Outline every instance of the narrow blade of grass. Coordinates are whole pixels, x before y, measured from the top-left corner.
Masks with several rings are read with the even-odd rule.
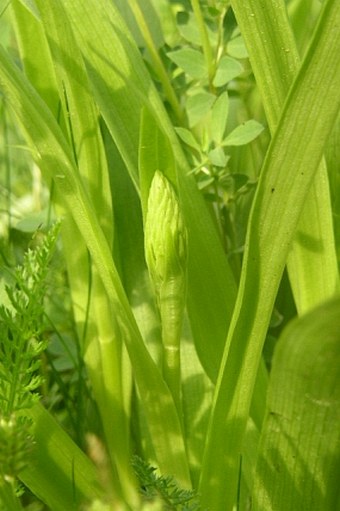
[[[97,107],[94,102],[81,52],[77,44],[63,6],[50,0],[42,1],[38,0],[36,3],[40,12],[47,39],[49,44],[58,85],[58,91],[64,115],[67,120],[66,130],[84,185],[88,191],[97,214],[98,218],[109,244],[112,244],[113,232],[113,218],[112,203],[108,171],[104,148],[101,137]]]
[[[23,511],[23,508],[18,497],[14,494],[12,485],[8,481],[3,481],[0,486],[0,506],[7,511]]]
[[[60,101],[57,89],[56,79],[49,48],[41,21],[19,0],[13,0],[11,4],[13,25],[15,29],[15,34],[18,44],[20,54],[26,74],[31,80],[57,119],[60,106]]]
[[[203,504],[213,511],[222,509],[231,511],[235,503],[239,466],[239,460],[254,382],[276,294],[294,233],[307,195],[312,184],[326,142],[336,118],[339,107],[340,68],[337,64],[340,47],[340,34],[337,29],[340,22],[340,13],[336,0],[329,0],[324,6],[323,13],[311,45],[290,93],[263,167],[248,226],[244,263],[238,297],[222,363],[214,399],[213,410],[209,428],[200,484]],[[319,82],[320,74],[324,78],[320,87]],[[300,143],[305,140],[308,147]]]
[[[258,87],[260,91],[270,128],[273,134],[278,122],[282,107],[290,86],[300,65],[300,61],[293,35],[287,16],[285,1],[278,2],[250,0],[246,4],[240,0],[233,0],[231,3],[246,44]],[[298,312],[302,312],[330,297],[334,294],[338,281],[338,273],[335,249],[327,172],[324,161],[322,162],[306,201],[292,245],[287,263],[289,275]]]
[[[340,269],[340,114],[339,114],[326,149],[326,157],[329,176],[330,189],[333,213],[335,238],[338,266]]]

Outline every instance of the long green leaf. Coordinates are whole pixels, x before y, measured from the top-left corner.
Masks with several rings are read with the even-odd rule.
[[[57,119],[60,106],[60,100],[57,89],[55,75],[49,48],[41,22],[37,17],[37,13],[31,10],[20,0],[13,0],[11,3],[12,17],[16,38],[18,43],[19,51],[25,72]]]
[[[273,134],[278,122],[284,100],[300,65],[299,58],[293,34],[287,17],[286,4],[283,0],[274,3],[270,0],[232,0],[232,6],[245,41],[270,128]],[[295,301],[299,312],[305,311],[333,295],[338,282],[338,272],[335,249],[327,172],[324,162],[322,162],[306,201],[292,245],[287,264]]]
[[[285,511],[289,509],[303,511],[329,511],[338,509],[338,477],[340,466],[339,422],[340,418],[340,299],[337,297],[291,323],[285,330],[279,340],[274,356],[267,402],[267,415],[261,435],[258,460],[253,491],[253,511]]]
[[[162,447],[158,449],[157,460],[163,472],[173,474],[182,485],[190,486],[190,480],[182,434],[177,414],[170,393],[145,347],[131,310],[116,268],[113,262],[110,248],[100,227],[93,208],[79,178],[71,152],[54,119],[34,90],[16,67],[9,59],[4,51],[0,49],[0,84],[4,95],[11,106],[24,130],[26,137],[34,152],[38,165],[46,175],[53,178],[69,212],[73,217],[87,245],[92,258],[111,302],[114,307],[119,327],[130,357],[138,387],[148,416],[150,428],[154,437],[163,440]],[[177,449],[173,450],[175,444]]]
[[[79,264],[87,270],[88,256],[87,247],[71,217],[67,216],[64,222],[63,236],[65,256],[70,277],[70,283],[79,288],[79,293],[83,300],[89,299],[89,315],[87,320],[93,328],[87,328],[88,338],[86,342],[85,361],[88,367],[96,401],[101,415],[110,457],[117,470],[121,486],[125,489],[124,494],[127,501],[136,506],[133,488],[134,479],[130,462],[131,456],[129,449],[129,423],[123,401],[121,358],[122,343],[121,336],[116,331],[115,312],[108,298],[95,268],[91,268],[91,293],[88,299],[89,272],[86,279],[78,270]],[[64,115],[68,122],[68,132],[82,180],[87,190],[108,243],[112,245],[113,231],[113,215],[108,170],[99,125],[98,114],[92,97],[84,63],[64,10],[60,3],[45,1],[36,1],[40,12],[53,58]],[[74,260],[73,255],[75,243],[79,246],[77,257],[71,267],[70,262]],[[86,303],[81,310],[86,315]],[[81,325],[87,319],[82,318]]]
[[[38,0],[36,3],[41,14],[43,24],[53,60],[53,63],[58,84],[59,94],[65,117],[68,123],[67,127],[68,135],[83,182],[88,191],[97,213],[100,223],[109,243],[112,243],[113,229],[113,215],[108,172],[104,148],[101,137],[97,108],[94,102],[85,66],[80,49],[77,44],[64,9],[61,4],[49,0],[45,1]]]
[[[213,410],[208,434],[200,486],[203,503],[213,511],[232,509],[235,502],[239,467],[239,460],[254,382],[275,297],[298,220],[321,158],[325,143],[333,126],[339,107],[340,68],[337,63],[340,49],[340,34],[337,28],[340,22],[340,13],[337,0],[330,0],[324,5],[323,14],[306,57],[291,90],[263,167],[248,226],[245,254],[238,297],[222,363],[214,400]],[[319,83],[319,75],[323,76],[322,87]],[[306,139],[306,145],[300,142]]]
[[[329,174],[329,180],[332,203],[332,207],[334,218],[334,226],[336,250],[337,254],[338,267],[340,268],[340,114],[339,114],[335,125],[327,145],[326,152],[327,167]]]

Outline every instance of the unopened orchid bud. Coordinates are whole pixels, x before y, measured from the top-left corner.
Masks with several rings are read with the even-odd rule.
[[[178,285],[183,287],[182,279],[185,283],[186,266],[187,260],[187,233],[174,189],[170,183],[161,172],[156,171],[151,185],[149,195],[145,229],[145,247],[146,259],[151,278],[158,293],[162,284],[173,279],[178,280]]]
[[[187,234],[178,200],[171,184],[160,171],[156,171],[150,188],[145,226],[145,248],[146,260],[152,282],[155,289],[162,325],[162,339],[164,351],[163,362],[163,375],[172,393],[179,415],[181,414],[180,340],[186,297],[187,236]]]

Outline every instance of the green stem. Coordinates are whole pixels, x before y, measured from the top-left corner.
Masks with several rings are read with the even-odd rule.
[[[184,297],[186,293],[184,289],[178,290],[178,283],[171,280],[162,286],[160,293],[160,310],[162,322],[162,339],[164,348],[163,365],[163,375],[173,397],[178,413],[180,420],[183,414],[181,400],[181,372],[180,349],[181,330],[182,326],[183,314],[185,303]]]
[[[163,367],[163,376],[172,394],[179,417],[181,417],[181,384],[180,361],[180,343],[182,323],[185,304],[187,252],[187,234],[177,197],[170,183],[161,172],[156,171],[153,178],[149,192],[147,213],[145,224],[145,253],[150,276],[154,286],[155,292],[159,306],[162,323],[162,338],[164,350]]]
[[[2,100],[1,105],[1,111],[0,113],[2,121],[3,142],[4,152],[4,160],[5,172],[6,194],[6,209],[8,221],[7,228],[7,232],[6,236],[8,236],[11,229],[12,220],[11,213],[11,167],[10,163],[9,142],[9,136],[7,118],[6,109],[6,105],[4,100]]]
[[[168,74],[160,57],[148,25],[141,10],[137,1],[135,0],[128,0],[131,8],[133,12],[139,28],[140,29],[147,47],[150,53],[153,62],[154,68],[162,84],[165,95],[171,106],[179,122],[183,121],[183,112],[169,78]]]
[[[215,63],[212,50],[210,43],[208,34],[200,6],[199,0],[191,0],[192,7],[195,15],[198,27],[201,37],[203,51],[208,71],[209,83],[210,89],[214,90],[212,83],[215,73]]]
[[[216,46],[216,67],[218,64],[219,60],[222,55],[224,51],[224,19],[227,13],[230,6],[230,2],[226,2],[226,3],[221,11],[221,13],[218,19],[217,43]]]
[[[96,399],[99,408],[110,458],[113,466],[117,469],[117,473],[125,498],[132,507],[138,507],[139,500],[136,489],[136,483],[130,463],[129,426],[128,416],[124,408],[124,397],[122,366],[122,350],[123,340],[118,324],[115,320],[115,312],[110,305],[101,280],[94,268],[92,300],[93,304],[93,317],[96,318],[97,336],[90,341],[98,344],[98,362],[101,370],[99,374],[91,370],[92,378],[96,392]],[[92,365],[91,361],[87,358],[88,365]]]
[[[23,511],[23,509],[18,498],[17,498],[15,494],[14,485],[4,480],[0,480],[0,506],[1,504],[5,507],[2,508],[7,510],[5,511]],[[0,477],[2,477],[1,473]]]

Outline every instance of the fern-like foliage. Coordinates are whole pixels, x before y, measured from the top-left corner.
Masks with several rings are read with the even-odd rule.
[[[15,477],[24,467],[29,454],[33,446],[33,439],[30,433],[30,421],[25,415],[25,410],[31,407],[39,398],[37,391],[43,380],[38,372],[40,364],[40,355],[45,348],[47,341],[43,339],[44,323],[44,298],[46,291],[46,279],[49,263],[53,254],[59,228],[57,223],[34,250],[30,249],[26,253],[22,264],[15,269],[13,276],[13,284],[6,286],[8,305],[0,304],[0,477],[7,481]]]
[[[179,488],[172,476],[157,476],[156,469],[143,460],[139,456],[134,456],[132,460],[133,467],[140,484],[140,491],[144,499],[149,502],[159,502],[161,506],[159,509],[163,511],[202,511],[198,499],[197,493],[193,490],[186,490]]]

